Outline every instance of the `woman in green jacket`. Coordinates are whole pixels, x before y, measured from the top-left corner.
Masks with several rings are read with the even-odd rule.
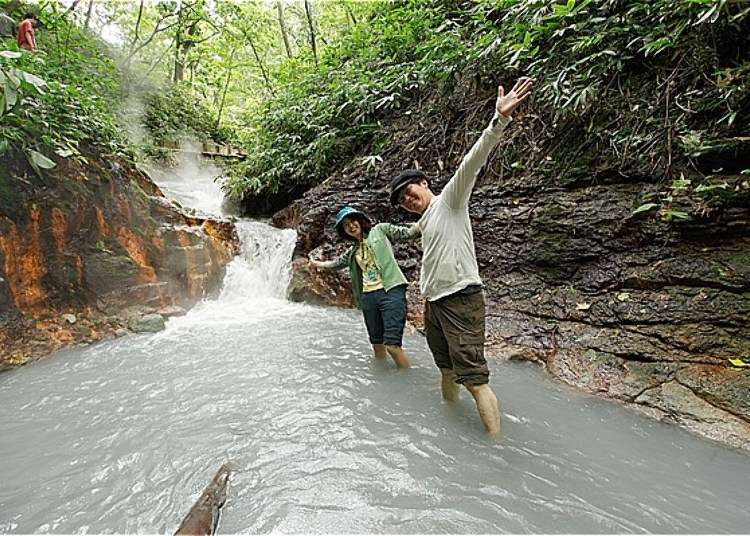
[[[411,365],[401,346],[407,310],[406,295],[407,282],[394,258],[390,240],[416,238],[421,234],[418,225],[401,226],[385,223],[374,225],[366,214],[347,205],[338,212],[335,227],[340,236],[355,243],[337,258],[329,261],[320,261],[310,257],[311,264],[321,268],[334,270],[348,267],[351,275],[353,300],[356,306],[362,310],[370,341],[377,359],[390,355],[398,367],[407,368]]]

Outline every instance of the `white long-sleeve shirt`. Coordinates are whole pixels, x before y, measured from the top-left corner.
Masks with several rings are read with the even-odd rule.
[[[418,222],[422,233],[422,242],[423,254],[420,285],[422,295],[429,301],[434,301],[458,291],[470,285],[483,284],[479,274],[471,225],[468,210],[469,200],[479,171],[485,164],[490,153],[500,140],[502,132],[511,119],[496,113],[492,121],[471,149],[465,156],[456,172],[440,194],[434,197]]]

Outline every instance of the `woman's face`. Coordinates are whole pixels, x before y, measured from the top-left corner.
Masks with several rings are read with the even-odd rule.
[[[350,217],[344,218],[343,226],[344,230],[348,235],[357,240],[361,239],[362,232],[362,228],[360,223],[358,219]]]

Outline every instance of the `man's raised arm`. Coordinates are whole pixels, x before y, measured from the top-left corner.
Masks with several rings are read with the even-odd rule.
[[[467,206],[479,171],[484,166],[490,153],[500,140],[502,132],[511,120],[511,114],[529,94],[533,81],[528,78],[520,78],[516,83],[512,91],[505,95],[503,87],[499,85],[495,114],[489,126],[485,129],[480,137],[463,159],[456,172],[443,190],[441,197],[451,208],[461,208]]]

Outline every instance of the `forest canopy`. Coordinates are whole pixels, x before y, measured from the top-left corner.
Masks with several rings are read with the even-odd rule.
[[[548,163],[539,157],[510,154],[508,167],[522,173],[524,168],[572,178],[595,167],[609,166],[621,173],[654,174],[655,180],[676,179],[688,169],[704,177],[713,173],[700,159],[722,163],[721,154],[743,151],[748,142],[746,127],[750,98],[748,24],[749,4],[724,0],[565,0],[403,0],[398,2],[341,0],[246,1],[192,0],[155,1],[83,0],[29,4],[11,0],[0,0],[0,6],[17,18],[29,7],[40,15],[39,54],[21,54],[9,39],[0,60],[4,85],[0,153],[24,154],[34,167],[49,165],[48,159],[76,157],[84,144],[133,155],[190,137],[235,145],[248,157],[228,167],[224,190],[234,198],[300,191],[319,183],[366,149],[365,166],[378,167],[392,120],[409,116],[415,103],[433,102],[445,108],[440,99],[464,83],[483,88],[525,74],[537,80],[533,103],[551,136],[566,128],[568,161]],[[122,125],[128,126],[129,140],[124,140]],[[596,148],[596,162],[585,157]],[[544,131],[534,144],[544,146]]]

